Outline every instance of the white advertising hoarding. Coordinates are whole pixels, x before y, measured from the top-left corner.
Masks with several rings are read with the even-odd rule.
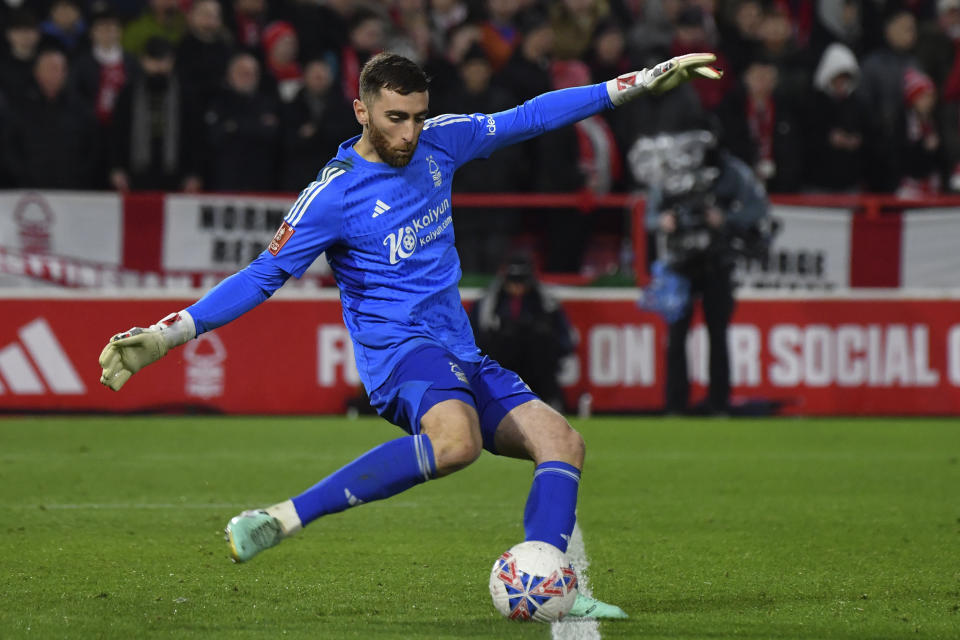
[[[198,196],[170,194],[165,198],[162,264],[164,270],[175,271],[230,273],[244,267],[261,253],[268,245],[295,199],[287,196],[204,195]],[[325,260],[322,256],[307,272],[318,276],[330,272]]]
[[[960,241],[960,211],[956,208],[929,208],[908,210],[904,210],[901,243],[901,275],[900,286],[908,288],[953,287],[960,286],[960,251],[957,246]]]
[[[0,191],[0,248],[22,253],[50,255],[118,266],[121,262],[123,229],[122,200],[117,194],[106,193],[67,192]]]
[[[850,283],[851,236],[853,212],[847,209],[826,209],[817,207],[774,205],[771,213],[779,223],[779,230],[773,242],[768,259],[762,263],[756,260],[740,260],[734,273],[735,280],[743,287],[749,289],[786,289],[827,290],[847,288]]]

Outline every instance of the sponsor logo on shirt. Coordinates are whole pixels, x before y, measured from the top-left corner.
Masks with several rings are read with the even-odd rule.
[[[390,264],[396,264],[402,259],[410,257],[414,252],[418,244],[422,247],[428,244],[440,236],[452,223],[452,215],[448,215],[441,220],[441,216],[449,212],[450,208],[449,198],[445,198],[438,206],[429,208],[423,216],[409,220],[408,225],[398,228],[396,232],[388,234],[383,241],[383,245],[388,247],[389,251]],[[431,230],[430,225],[435,225]]]
[[[296,230],[285,221],[283,221],[270,243],[268,249],[271,254],[276,256],[282,248],[294,233]]]
[[[417,244],[417,237],[413,228],[409,226],[401,227],[394,233],[389,234],[384,240],[383,244],[389,247],[390,261],[391,265],[397,264],[401,259],[405,259],[411,256],[415,251]]]

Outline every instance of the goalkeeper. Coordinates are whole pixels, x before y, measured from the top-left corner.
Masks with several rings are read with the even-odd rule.
[[[395,495],[425,481],[450,474],[474,462],[484,448],[496,454],[534,461],[535,471],[523,517],[526,540],[545,541],[565,551],[575,523],[575,510],[584,452],[583,440],[562,416],[537,397],[518,376],[479,352],[459,294],[460,266],[454,243],[450,204],[452,174],[466,162],[649,93],[663,93],[696,75],[716,79],[721,73],[710,66],[713,54],[688,54],[603,83],[546,93],[510,110],[492,114],[447,114],[428,119],[428,80],[416,63],[395,54],[378,54],[360,72],[360,98],[352,104],[363,134],[341,143],[338,152],[293,204],[267,249],[247,267],[222,281],[195,304],[152,325],[113,336],[100,355],[101,383],[118,392],[135,372],[200,334],[230,322],[269,298],[290,276],[299,277],[324,251],[339,286],[343,318],[354,342],[357,368],[377,413],[410,434],[377,446],[297,496],[266,508],[246,511],[230,520],[226,532],[234,561],[244,562],[322,516]],[[570,615],[582,617],[626,617],[620,608],[580,595]]]

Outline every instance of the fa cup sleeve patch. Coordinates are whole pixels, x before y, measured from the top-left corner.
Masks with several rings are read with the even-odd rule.
[[[295,231],[296,230],[285,221],[283,221],[270,243],[268,249],[271,254],[276,256],[289,239],[291,238]]]

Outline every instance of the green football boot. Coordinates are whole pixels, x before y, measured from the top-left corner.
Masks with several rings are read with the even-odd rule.
[[[575,618],[616,619],[628,618],[628,615],[620,608],[614,605],[608,604],[590,597],[586,596],[582,593],[578,593],[577,598],[572,608],[566,615],[566,617]]]
[[[232,518],[225,529],[226,537],[230,545],[231,553],[234,562],[246,562],[260,552],[276,545],[283,539],[282,529],[279,521],[264,510],[248,510]]]

